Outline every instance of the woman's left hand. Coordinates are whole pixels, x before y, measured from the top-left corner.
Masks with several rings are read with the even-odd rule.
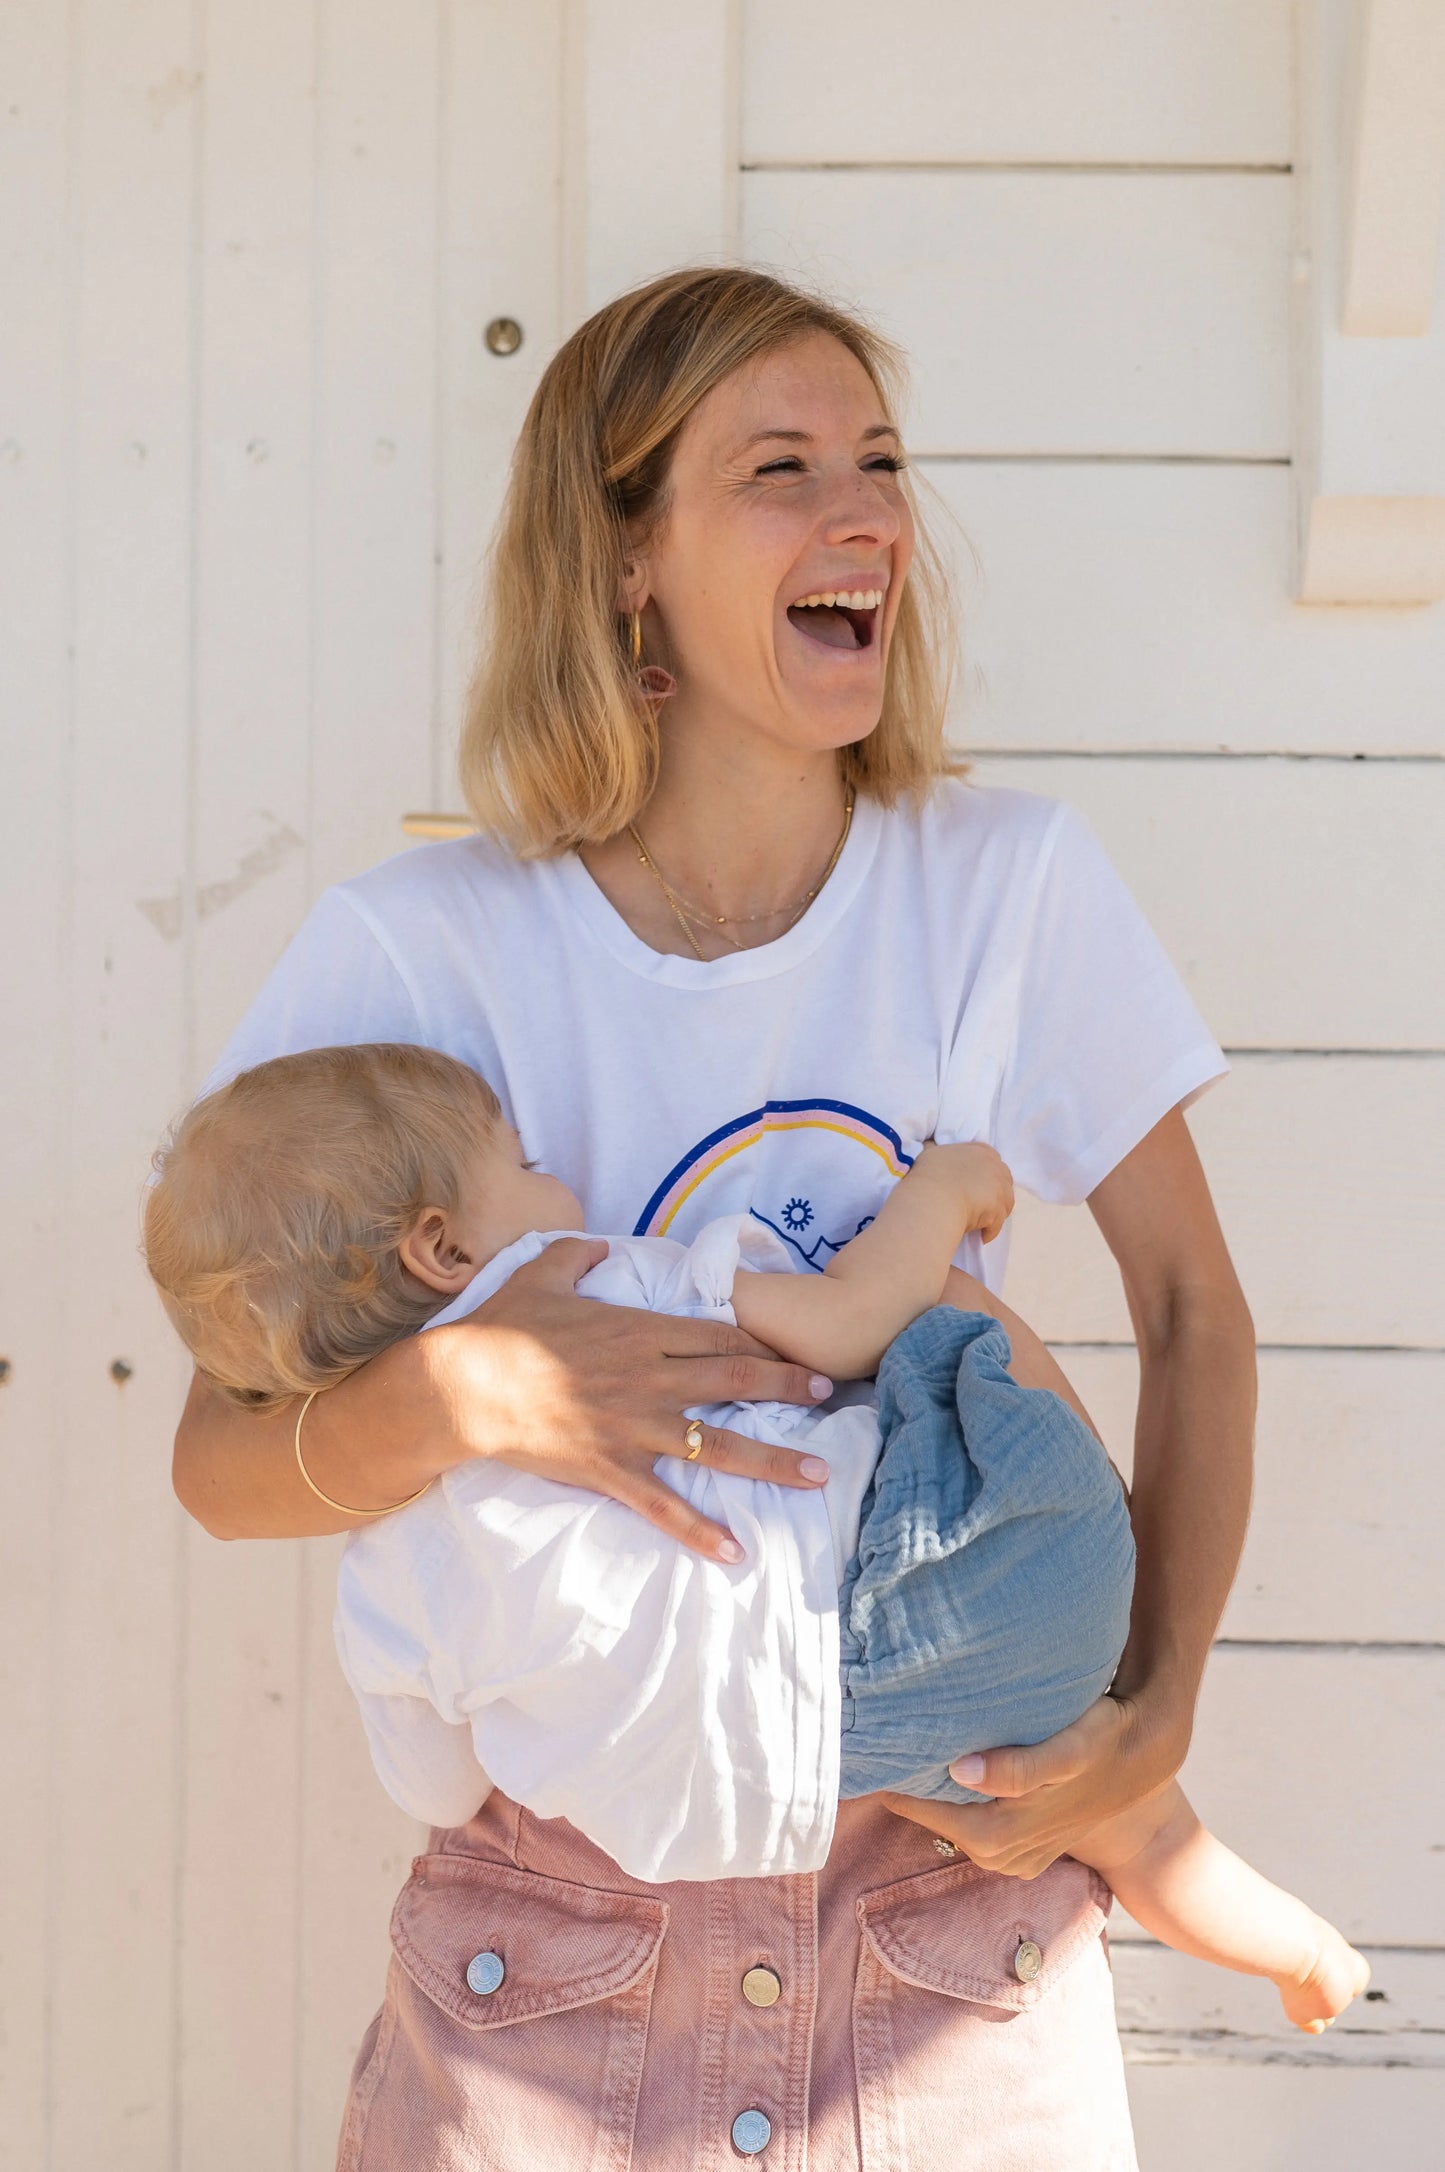
[[[878,1799],[890,1810],[949,1840],[981,1868],[1023,1878],[1036,1877],[1098,1824],[1158,1791],[1175,1776],[1187,1747],[1187,1731],[1151,1711],[1144,1698],[1106,1694],[1065,1730],[1031,1747],[1003,1747],[957,1763],[951,1770],[960,1783],[999,1799],[968,1805],[882,1793]]]

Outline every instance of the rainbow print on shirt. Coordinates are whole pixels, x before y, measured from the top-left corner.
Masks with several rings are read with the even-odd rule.
[[[676,1235],[675,1222],[713,1180],[731,1174],[738,1158],[793,1135],[803,1153],[795,1165],[785,1158],[777,1166],[793,1167],[797,1181],[773,1185],[765,1198],[756,1192],[747,1209],[786,1242],[806,1265],[821,1273],[826,1261],[873,1219],[873,1212],[831,1213],[816,1179],[833,1163],[843,1181],[825,1188],[879,1199],[913,1164],[894,1128],[857,1105],[831,1099],[768,1102],[724,1124],[691,1148],[664,1178],[640,1215],[632,1234],[642,1236]],[[844,1169],[860,1149],[872,1160],[850,1183]],[[843,1157],[831,1152],[823,1164],[815,1149],[836,1145],[846,1147]]]

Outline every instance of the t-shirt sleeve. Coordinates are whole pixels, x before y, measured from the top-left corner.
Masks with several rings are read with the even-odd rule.
[[[1047,1202],[1079,1204],[1170,1109],[1187,1105],[1230,1068],[1162,945],[1085,818],[1074,807],[1061,802],[1046,836],[1033,913],[1021,963],[1014,1039],[998,1088],[994,1142],[1020,1185]]]
[[[341,887],[323,893],[280,958],[223,1049],[201,1091],[205,1096],[255,1064],[313,1048],[371,1042],[425,1043],[417,1003],[403,973],[365,909]]]

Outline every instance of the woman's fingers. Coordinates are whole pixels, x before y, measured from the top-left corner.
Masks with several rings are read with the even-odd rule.
[[[677,1445],[664,1451],[717,1471],[754,1480],[764,1480],[796,1488],[814,1488],[826,1482],[830,1468],[823,1459],[796,1451],[777,1443],[753,1439],[730,1430],[701,1425],[702,1445],[696,1457],[689,1455],[685,1437],[687,1424],[680,1418]]]
[[[1067,1849],[1064,1842],[1053,1845],[1012,1835],[1007,1824],[1009,1811],[989,1804],[961,1805],[883,1793],[877,1798],[885,1808],[945,1839],[981,1868],[1026,1879],[1038,1876]]]
[[[539,1256],[515,1271],[515,1277],[542,1290],[570,1293],[585,1274],[607,1257],[610,1246],[605,1238],[571,1237],[559,1239],[545,1248]]]
[[[833,1382],[825,1376],[783,1360],[735,1353],[720,1357],[670,1358],[668,1362],[684,1405],[767,1400],[810,1407],[832,1394]]]
[[[1075,1722],[1038,1745],[1005,1747],[957,1759],[948,1768],[955,1781],[989,1796],[1010,1799],[1076,1779],[1116,1745],[1126,1719],[1120,1701],[1104,1695]]]
[[[733,1566],[744,1559],[744,1549],[730,1531],[709,1519],[661,1481],[649,1476],[632,1484],[616,1483],[608,1489],[617,1500],[637,1511],[667,1537],[690,1550]]]

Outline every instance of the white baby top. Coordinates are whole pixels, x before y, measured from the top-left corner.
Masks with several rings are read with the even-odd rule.
[[[449,1470],[418,1502],[349,1535],[339,1568],[334,1634],[343,1672],[358,1699],[375,1768],[389,1794],[411,1815],[444,1828],[466,1822],[495,1784],[539,1816],[567,1818],[635,1878],[658,1882],[816,1870],[831,1843],[839,1783],[841,1709],[836,1602],[841,1575],[856,1547],[862,1499],[878,1455],[878,1426],[872,1403],[825,1410],[766,1403],[700,1408],[707,1422],[801,1447],[828,1460],[832,1476],[819,1493],[745,1480],[667,1456],[657,1473],[703,1513],[728,1525],[746,1550],[736,1568],[691,1553],[616,1501],[485,1461]],[[688,1248],[667,1239],[621,1239],[579,1285],[582,1294],[617,1304],[729,1321],[736,1266],[789,1272],[788,1248],[747,1216],[712,1222]],[[526,1237],[495,1258],[430,1326],[465,1316],[557,1235]]]

